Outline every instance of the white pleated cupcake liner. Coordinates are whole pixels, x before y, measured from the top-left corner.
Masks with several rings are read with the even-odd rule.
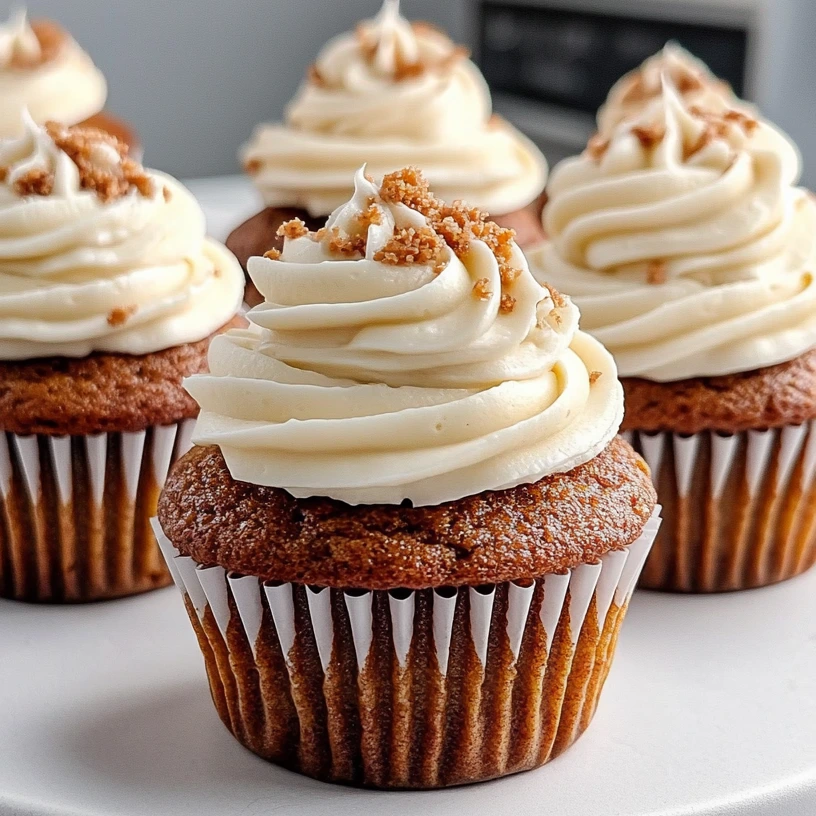
[[[0,596],[33,601],[86,601],[136,593],[170,583],[148,522],[155,513],[155,502],[173,461],[190,449],[195,420],[184,420],[179,423],[130,432],[77,436],[23,435],[0,433]]]
[[[627,431],[622,434],[648,462],[664,509],[664,522],[644,571],[641,585],[647,588],[697,592],[739,590],[767,585],[798,575],[816,562],[816,480],[816,420],[804,424],[736,433],[702,432],[692,435]]]
[[[241,742],[259,755],[318,778],[377,787],[436,787],[485,779],[538,766],[560,753],[580,735],[592,717],[614,650],[618,629],[660,523],[658,507],[639,538],[624,550],[609,552],[598,562],[528,582],[416,591],[340,590],[270,582],[201,565],[177,552],[154,519],[154,530],[174,580],[182,595],[205,657],[214,701],[225,724]],[[336,678],[358,676],[351,698],[337,694]],[[266,680],[275,653],[281,675],[274,684]],[[292,711],[286,728],[276,718],[281,709]],[[357,724],[344,729],[336,726],[344,717]],[[306,703],[301,699],[306,685],[312,690]],[[518,707],[531,709],[522,717]]]

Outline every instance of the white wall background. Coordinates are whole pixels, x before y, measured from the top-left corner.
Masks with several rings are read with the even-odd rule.
[[[278,117],[322,44],[331,36],[353,27],[359,19],[376,14],[381,0],[27,0],[31,17],[48,16],[62,23],[89,52],[110,83],[108,109],[135,124],[146,146],[146,162],[181,177],[211,175],[238,171],[236,151],[257,122]],[[463,36],[466,0],[403,0],[403,9],[408,18],[434,20],[456,36]],[[21,1],[0,0],[2,16]]]

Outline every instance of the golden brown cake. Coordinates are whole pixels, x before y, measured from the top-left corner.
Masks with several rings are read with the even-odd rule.
[[[265,301],[247,314],[253,328],[215,337],[209,356],[211,374],[191,377],[186,386],[202,407],[192,449],[173,469],[160,499],[157,532],[202,649],[214,702],[226,726],[250,751],[317,779],[381,788],[433,788],[479,781],[538,767],[564,752],[588,726],[598,702],[632,590],[659,523],[653,487],[644,461],[618,436],[623,396],[609,353],[577,328],[578,310],[555,290],[535,283],[511,232],[463,202],[448,204],[433,195],[420,172],[410,167],[375,181],[359,169],[352,196],[315,232],[298,219],[282,225],[283,248],[249,260],[249,273]]]
[[[224,248],[204,238],[204,216],[189,193],[171,177],[144,169],[129,156],[127,145],[97,129],[70,128],[53,122],[40,126],[25,116],[23,137],[0,140],[0,193],[10,227],[0,235],[0,596],[29,601],[89,601],[137,593],[169,583],[149,523],[170,462],[186,451],[197,406],[181,387],[184,377],[205,371],[209,337],[226,328],[245,325],[236,318],[244,282],[239,265]]]

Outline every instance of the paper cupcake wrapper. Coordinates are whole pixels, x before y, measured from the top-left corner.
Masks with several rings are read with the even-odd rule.
[[[18,435],[0,432],[0,596],[12,599],[49,602],[81,602],[130,595],[171,583],[148,520],[155,515],[157,499],[172,461],[189,449],[194,420],[185,420],[175,425],[153,427],[142,431],[81,436]]]
[[[182,596],[204,657],[214,703],[224,724],[243,745],[266,759],[322,780],[385,788],[431,788],[473,782],[537,767],[562,753],[589,725],[608,672],[629,599],[660,523],[658,508],[638,539],[625,550],[608,553],[600,562],[524,583],[414,591],[356,591],[267,582],[201,565],[177,552],[154,521],[157,538]]]
[[[709,432],[687,435],[638,432],[623,434],[649,463],[663,509],[664,522],[643,573],[640,585],[645,588],[687,592],[710,592],[745,589],[768,585],[798,575],[816,563],[816,500],[814,478],[816,471],[816,421],[806,424],[766,430],[753,430],[731,435]]]

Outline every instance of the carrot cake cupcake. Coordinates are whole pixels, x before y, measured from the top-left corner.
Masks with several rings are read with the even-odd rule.
[[[701,108],[680,93],[671,74],[664,72],[659,96],[634,119],[620,122],[609,135],[595,138],[583,155],[566,161],[553,171],[544,221],[550,240],[530,256],[535,274],[570,294],[581,309],[584,327],[610,349],[622,374],[627,408],[623,427],[651,463],[666,520],[644,572],[645,587],[683,591],[717,591],[762,586],[796,575],[816,562],[816,484],[813,480],[816,443],[816,201],[797,185],[800,169],[799,151],[781,131],[714,95]]]
[[[49,20],[28,20],[24,10],[13,12],[8,22],[0,25],[0,139],[21,135],[21,113],[27,109],[34,121],[41,124],[52,119],[72,126],[80,123],[105,130],[128,144],[132,152],[140,149],[135,132],[128,124],[103,111],[107,94],[107,85],[103,75],[74,39],[58,24]]]
[[[265,301],[248,314],[253,328],[215,337],[210,352],[211,375],[191,377],[185,385],[202,407],[191,451],[175,466],[159,502],[160,537],[202,647],[215,703],[224,723],[246,747],[265,758],[319,779],[384,788],[430,788],[472,782],[538,767],[567,749],[589,724],[611,662],[628,599],[659,522],[647,466],[617,434],[623,405],[613,359],[598,342],[578,330],[578,309],[554,290],[536,284],[510,232],[461,202],[449,205],[433,196],[419,172],[407,168],[376,183],[358,171],[352,194],[316,233],[297,220],[284,224],[284,250],[250,260],[249,271]]]
[[[488,85],[464,48],[454,44],[446,35],[425,23],[410,23],[399,14],[399,0],[386,0],[376,18],[361,23],[354,33],[343,34],[329,42],[318,56],[294,100],[288,106],[283,124],[260,124],[240,156],[264,200],[266,209],[237,229],[226,242],[244,266],[249,257],[282,245],[276,229],[285,221],[297,216],[315,230],[324,224],[327,216],[350,196],[353,172],[365,161],[371,173],[379,176],[410,163],[422,167],[438,194],[447,200],[463,199],[491,214],[494,221],[516,230],[518,240],[523,246],[541,239],[540,208],[548,168],[542,154],[531,141],[493,113]],[[258,302],[259,296],[250,290],[249,301]]]
[[[233,256],[222,246],[206,239],[203,213],[187,190],[169,176],[145,169],[129,158],[127,146],[101,131],[49,123],[41,126],[24,114],[23,136],[0,141],[0,562],[0,596],[31,601],[85,601],[131,594],[166,584],[169,580],[148,524],[171,459],[185,450],[197,406],[182,388],[182,378],[206,369],[207,338],[232,322],[241,302],[244,275]]]

